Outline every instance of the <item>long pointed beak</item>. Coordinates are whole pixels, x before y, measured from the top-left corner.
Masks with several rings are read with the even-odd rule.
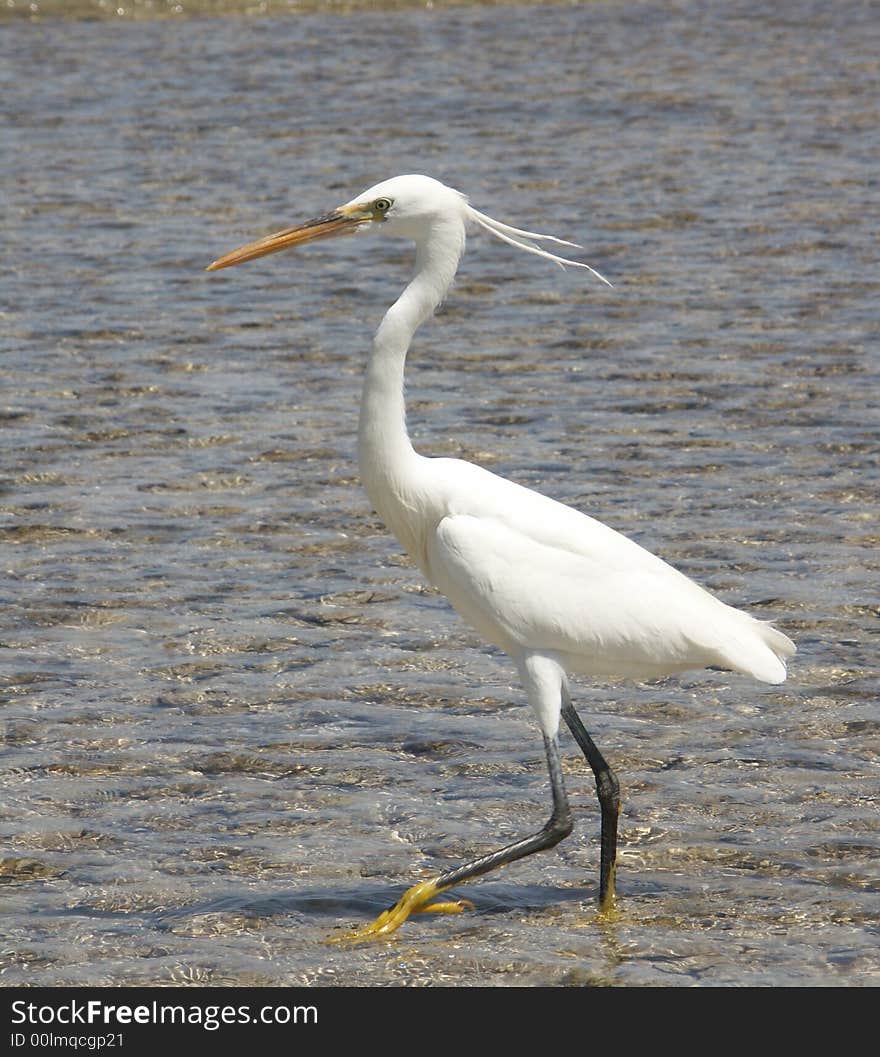
[[[217,259],[207,267],[207,271],[217,270],[320,239],[339,236],[355,232],[363,224],[373,219],[373,214],[357,206],[348,205],[294,227],[285,229],[245,245]]]

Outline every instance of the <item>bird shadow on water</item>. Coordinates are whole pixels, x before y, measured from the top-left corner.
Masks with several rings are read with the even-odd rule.
[[[257,895],[252,892],[231,893],[208,900],[156,911],[152,918],[157,928],[176,929],[189,920],[227,915],[231,918],[265,921],[271,918],[292,918],[301,923],[331,928],[335,925],[350,925],[356,919],[371,920],[388,908],[403,894],[407,887],[381,884],[352,888],[309,887]],[[494,884],[463,886],[448,893],[450,898],[467,899],[473,906],[463,912],[462,920],[542,910],[567,904],[589,904],[593,910],[593,893],[588,890],[542,885]]]

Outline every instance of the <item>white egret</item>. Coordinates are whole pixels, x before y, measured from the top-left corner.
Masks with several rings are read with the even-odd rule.
[[[552,795],[552,815],[541,831],[413,886],[372,924],[350,935],[364,938],[391,933],[414,911],[457,911],[467,902],[433,902],[440,892],[557,843],[571,832],[572,821],[556,742],[561,715],[594,771],[601,814],[600,909],[609,910],[614,902],[619,790],[616,778],[583,725],[569,698],[568,674],[645,679],[705,667],[729,669],[775,685],[786,678],[785,660],[796,651],[792,642],[773,626],[727,605],[639,545],[593,518],[469,463],[455,459],[423,457],[413,449],[405,422],[404,365],[411,339],[449,291],[464,249],[467,225],[478,225],[506,243],[561,264],[595,270],[536,245],[572,243],[505,225],[473,209],[462,194],[425,175],[403,175],[378,184],[328,214],[253,242],[213,262],[211,271],[326,237],[372,229],[413,240],[416,251],[415,276],[385,315],[375,336],[365,375],[359,422],[359,462],[362,481],[373,506],[427,579],[484,638],[508,654],[516,666],[543,735]]]

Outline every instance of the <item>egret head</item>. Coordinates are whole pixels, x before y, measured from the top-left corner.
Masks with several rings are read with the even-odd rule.
[[[468,219],[469,210],[465,196],[459,192],[428,176],[412,174],[395,177],[372,186],[340,209],[367,216],[370,222],[381,222],[383,233],[399,235],[419,240],[427,230],[439,223],[453,223],[464,227]]]
[[[400,235],[421,242],[440,227],[453,226],[461,231],[461,246],[467,224],[479,226],[501,240],[520,249],[554,261],[559,264],[584,268],[609,285],[608,281],[588,265],[559,256],[537,246],[535,242],[549,242],[572,247],[577,245],[554,237],[511,227],[473,209],[463,194],[428,176],[414,174],[398,176],[374,185],[344,205],[305,223],[280,231],[239,248],[213,262],[206,270],[216,270],[320,239],[350,234],[372,228],[388,234]]]
[[[216,270],[320,239],[350,234],[370,228],[381,228],[384,233],[407,236],[417,240],[438,220],[454,220],[464,226],[468,209],[464,196],[434,179],[420,175],[405,175],[386,180],[368,189],[344,205],[302,224],[280,231],[239,248],[213,262],[207,270]]]

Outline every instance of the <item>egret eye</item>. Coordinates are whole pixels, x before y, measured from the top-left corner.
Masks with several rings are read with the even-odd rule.
[[[379,214],[384,214],[391,208],[392,204],[391,200],[387,198],[378,198],[373,204],[374,211]]]

